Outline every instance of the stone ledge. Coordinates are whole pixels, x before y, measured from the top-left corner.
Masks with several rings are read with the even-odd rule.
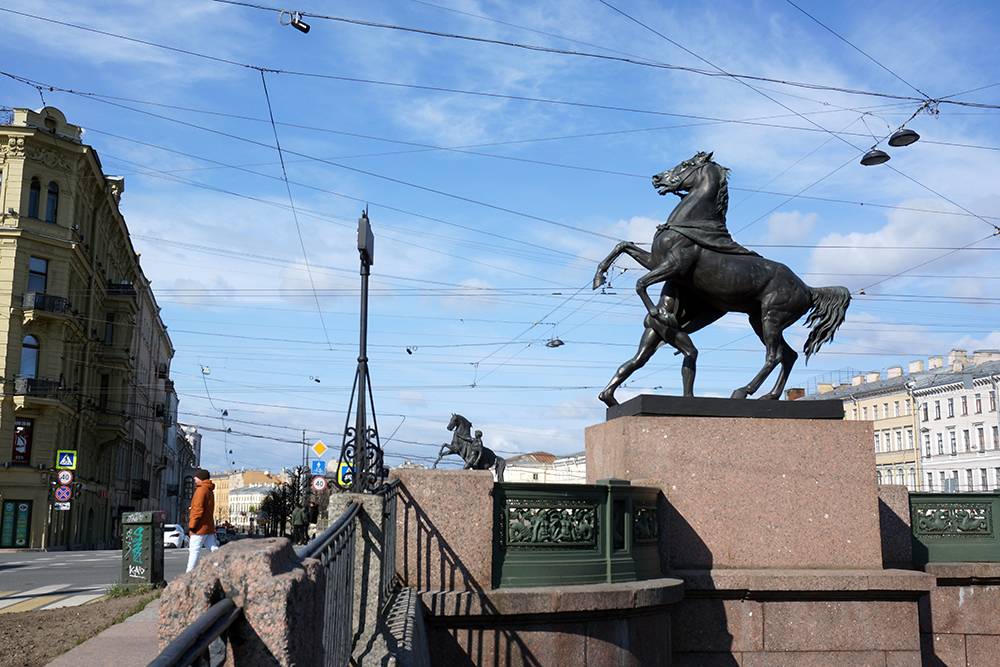
[[[936,577],[939,583],[947,584],[1000,584],[1000,562],[937,562],[925,564],[924,570],[927,574]]]
[[[418,594],[431,617],[489,617],[523,615],[546,615],[582,612],[612,612],[618,614],[671,605],[681,600],[684,593],[684,582],[674,578],[662,578],[637,582],[575,586],[561,586],[491,590],[487,591],[423,591]]]
[[[776,593],[802,593],[857,597],[860,593],[867,597],[880,594],[897,596],[918,597],[935,588],[935,577],[925,573],[907,570],[854,570],[840,569],[834,570],[802,569],[714,569],[710,570],[672,570],[670,574],[683,580],[689,593],[712,591],[751,597]]]
[[[709,397],[688,397],[641,394],[623,403],[606,409],[606,420],[629,416],[734,417],[743,418],[844,420],[843,403],[839,400],[795,401],[765,401],[746,399],[732,399]]]

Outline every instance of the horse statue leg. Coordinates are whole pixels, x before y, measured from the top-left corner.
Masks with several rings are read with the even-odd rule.
[[[757,314],[750,316],[750,324],[766,348],[766,357],[765,364],[755,377],[745,386],[733,392],[731,398],[743,399],[757,391],[776,366],[782,364],[782,372],[772,392],[761,397],[766,400],[775,400],[779,398],[788,374],[797,358],[796,354],[784,339],[782,333],[784,329],[801,316],[801,312],[789,321],[790,315],[786,312],[781,313],[773,312],[762,317]],[[786,356],[790,352],[790,357]]]
[[[630,241],[623,241],[618,243],[612,252],[603,260],[599,263],[598,268],[593,281],[592,289],[596,289],[604,284],[607,278],[606,273],[610,266],[620,255],[625,254],[629,255],[645,268],[649,270],[654,266],[652,254],[640,248]]]
[[[449,444],[445,443],[440,449],[439,454],[432,467],[432,468],[436,468],[441,459],[448,453],[453,453],[454,450],[452,448]]]

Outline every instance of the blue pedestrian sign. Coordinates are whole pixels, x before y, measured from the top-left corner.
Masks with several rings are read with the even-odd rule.
[[[326,476],[326,462],[319,460],[315,460],[311,462],[312,466],[312,474],[318,476]]]
[[[77,465],[77,452],[74,450],[57,450],[56,463],[55,469],[60,469],[75,470]]]

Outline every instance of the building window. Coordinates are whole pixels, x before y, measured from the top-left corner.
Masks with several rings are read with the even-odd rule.
[[[931,441],[930,434],[925,434],[924,440],[925,450],[925,456],[929,458],[932,456],[931,447]]]
[[[40,353],[40,347],[37,339],[33,335],[28,335],[23,339],[22,346],[20,369],[20,376],[26,378],[36,378],[38,374]]]
[[[54,182],[50,182],[48,188],[46,211],[46,221],[54,224],[57,220],[57,215],[59,192],[59,186]]]
[[[974,474],[972,469],[966,469],[966,479],[967,491],[974,491]]]
[[[893,406],[893,413],[895,417],[899,417],[900,415],[900,405],[899,401],[894,401]]]
[[[935,419],[939,420],[940,418],[941,420],[941,410],[940,401],[936,399],[935,404]]]
[[[882,484],[882,472],[879,470],[876,471],[877,484]]]
[[[104,346],[113,346],[115,317],[114,313],[108,313],[106,316],[104,339]]]
[[[896,474],[896,483],[904,487],[905,483],[904,469],[897,469]]]
[[[974,397],[975,399],[975,410],[977,414],[982,412],[982,401],[981,394],[977,393]]]
[[[968,405],[967,396],[961,396],[961,407],[963,416],[968,415]]]
[[[939,433],[937,435],[937,452],[940,456],[944,454],[943,435]]]
[[[927,491],[933,491],[934,489],[933,473],[929,472],[926,473],[927,479]]]
[[[992,390],[989,394],[990,402],[990,411],[996,411],[996,392]]]
[[[963,441],[966,453],[967,452],[971,451],[971,447],[970,434],[969,430],[965,429],[963,431]]]
[[[904,403],[905,409],[904,407],[905,413],[908,416],[912,414],[912,407],[911,402],[908,398]]]
[[[906,444],[907,442],[906,450],[914,450],[915,448],[914,440],[914,436],[912,428],[906,428]]]
[[[907,475],[907,486],[909,490],[914,491],[916,490],[917,480],[915,468],[910,467],[912,468],[908,468]]]
[[[942,491],[947,491],[946,478],[946,473],[942,470],[939,474],[939,478]]]
[[[852,420],[858,420],[858,412],[857,408],[854,408],[852,412]]]
[[[922,418],[924,422],[929,421],[928,410],[928,405],[925,401],[922,405],[922,414],[923,412]]]
[[[45,293],[47,284],[47,260],[35,257],[30,257],[29,262],[29,269],[27,289],[28,292]]]
[[[100,378],[100,388],[98,406],[100,410],[107,410],[109,397],[110,385],[110,376],[106,374],[102,374]]]
[[[981,451],[985,451],[985,442],[984,427],[977,427],[978,445],[978,449]]]
[[[862,416],[863,420],[867,420],[868,418],[868,408],[863,406],[862,411]]]
[[[1000,432],[998,432],[998,426],[994,425],[992,428],[992,433],[993,449],[1000,449]]]
[[[987,491],[989,486],[988,481],[988,472],[986,468],[980,469],[981,490]]]
[[[901,451],[904,449],[903,444],[902,432],[898,429],[894,431],[895,439],[895,451]]]
[[[874,435],[874,441],[875,449],[876,453],[881,451],[880,444],[880,435],[877,431]]]
[[[890,416],[889,407],[889,403],[887,402],[883,404],[883,418],[888,419]]]
[[[951,430],[949,434],[951,453],[952,457],[953,456],[957,455],[957,435],[955,431]]]
[[[41,188],[39,180],[36,178],[32,178],[30,183],[29,192],[28,213],[28,217],[37,218],[40,201],[40,194]]]
[[[954,408],[954,399],[949,397],[948,402],[948,417],[952,419],[955,415]]]

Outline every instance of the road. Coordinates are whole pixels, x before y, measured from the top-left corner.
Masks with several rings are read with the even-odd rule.
[[[121,550],[98,550],[96,551],[48,552],[21,551],[0,553],[0,613],[47,609],[84,604],[103,596],[109,587],[121,580]],[[164,550],[164,577],[168,582],[186,569],[188,549],[171,549]]]

